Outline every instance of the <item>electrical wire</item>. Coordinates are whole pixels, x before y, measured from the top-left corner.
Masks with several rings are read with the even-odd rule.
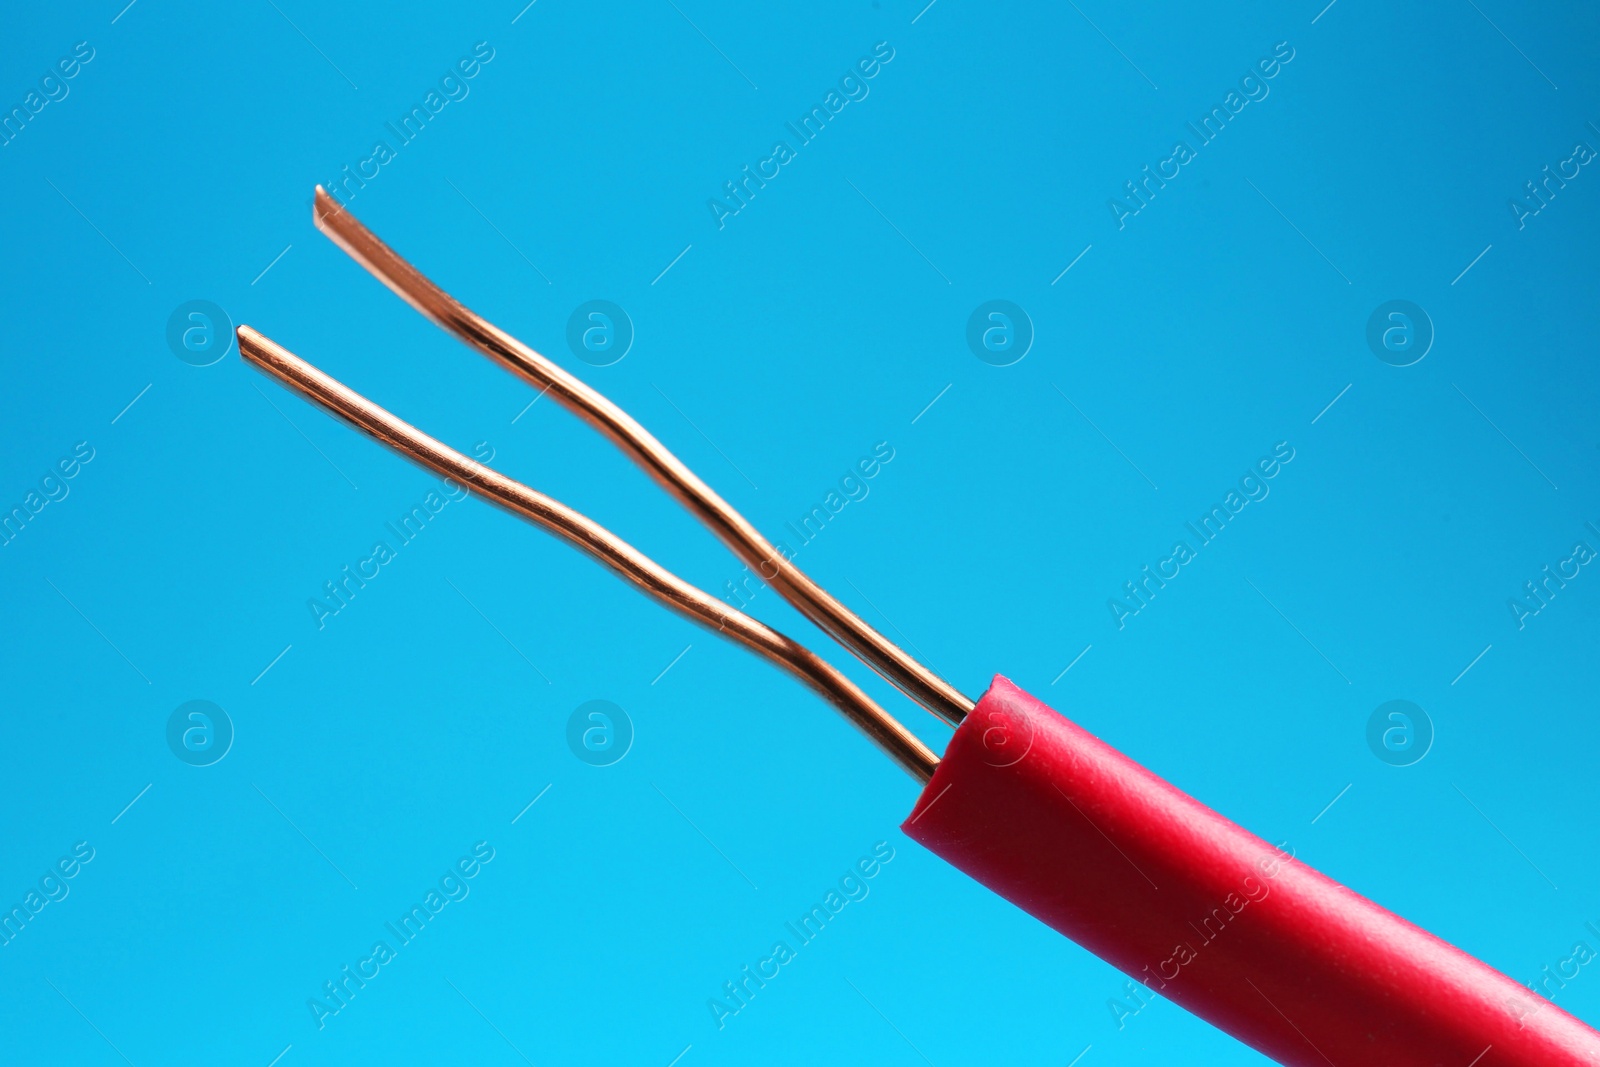
[[[315,195],[314,217],[317,227],[387,286],[433,322],[554,398],[609,438],[714,533],[747,565],[817,626],[917,702],[948,723],[958,725],[974,707],[974,702],[866,623],[799,570],[749,522],[635,420],[607,398],[524,343],[462,305],[382,241],[318,185]]]
[[[679,613],[752,649],[812,687],[925,787],[901,829],[932,852],[1136,979],[1282,1063],[1300,1067],[1363,1063],[1416,1067],[1465,1062],[1484,1067],[1595,1067],[1600,1064],[1600,1034],[1542,997],[1322,874],[1197,801],[999,676],[975,705],[821,590],[624,411],[522,343],[463,307],[380,241],[319,188],[314,216],[319,227],[382,281],[435,322],[557,399],[612,439],[808,618],[920,703],[958,727],[941,759],[832,666],[799,644],[675,576],[587,517],[455,452],[244,325],[237,330],[243,359],[397,452],[577,546]]]
[[[727,636],[795,675],[835,706],[865,735],[920,782],[928,782],[940,762],[930,749],[835,668],[794,640],[735,610],[657,564],[610,531],[563,504],[470,459],[404,421],[244,324],[236,329],[241,358],[387,447],[576,546],[665,604],[703,626]]]

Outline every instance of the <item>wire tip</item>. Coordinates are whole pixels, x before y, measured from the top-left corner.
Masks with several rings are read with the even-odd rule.
[[[266,345],[270,343],[262,334],[249,325],[241,324],[236,327],[235,332],[241,358],[247,362],[259,365],[263,363],[262,356]]]
[[[314,191],[313,214],[314,224],[320,229],[326,229],[325,223],[327,219],[343,210],[342,206],[322,185],[317,184]]]

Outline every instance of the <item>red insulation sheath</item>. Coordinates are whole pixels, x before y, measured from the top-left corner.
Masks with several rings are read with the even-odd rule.
[[[1003,678],[999,677],[960,728],[902,830],[974,879],[1172,1001],[1274,1059],[1302,1067],[1571,1067],[1600,1064],[1600,1035],[1529,989],[1301,863],[1203,805],[1084,731]]]

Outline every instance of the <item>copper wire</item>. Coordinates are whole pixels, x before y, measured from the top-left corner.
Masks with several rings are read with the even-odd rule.
[[[366,269],[429,319],[554,398],[609,438],[711,530],[762,579],[816,625],[916,701],[947,722],[957,726],[973,707],[973,702],[857,616],[799,570],[749,522],[635,420],[608,399],[531,348],[462,305],[395,252],[318,185],[315,196],[314,219],[319,228]]]
[[[241,325],[236,332],[242,358],[349,424],[421,466],[450,479],[520,517],[561,537],[688,618],[736,641],[795,675],[842,711],[854,725],[917,780],[927,782],[940,761],[931,750],[840,672],[792,639],[739,612],[673,574],[600,525],[563,504],[470,459],[409,424],[293,354],[250,327]]]

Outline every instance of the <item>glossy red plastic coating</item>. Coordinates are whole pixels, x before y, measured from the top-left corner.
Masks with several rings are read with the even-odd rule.
[[[1206,807],[1087,733],[1003,678],[999,678],[963,723],[903,829],[906,834],[984,885],[1164,996],[1281,1063],[1309,1067],[1568,1067],[1600,1064],[1600,1035],[1534,992],[1312,869]]]

